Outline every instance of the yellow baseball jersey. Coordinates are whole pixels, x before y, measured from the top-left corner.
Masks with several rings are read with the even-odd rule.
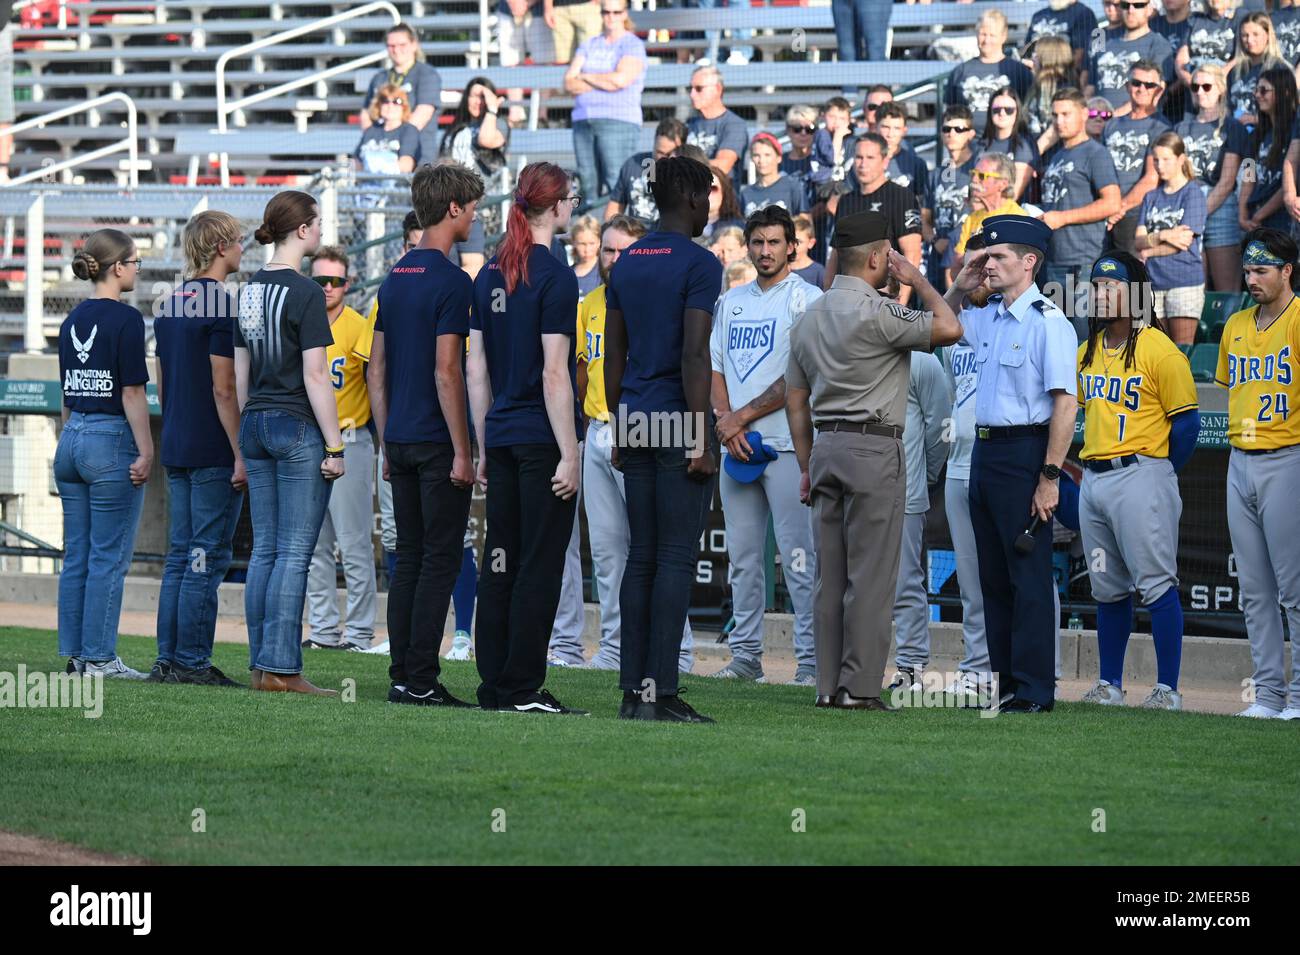
[[[980,210],[972,211],[963,221],[955,250],[959,254],[964,254],[970,237],[981,229],[983,221],[990,216],[1011,214],[1018,215],[1028,215],[1020,205],[1013,200],[1008,200],[1003,206],[996,210]]]
[[[602,284],[587,294],[579,303],[577,317],[576,356],[578,360],[586,363],[588,380],[584,405],[584,414],[592,420],[609,421],[609,413],[606,402],[603,372],[605,323],[606,319],[606,287]]]
[[[1215,381],[1229,390],[1229,420],[1228,439],[1231,446],[1251,450],[1268,450],[1300,444],[1300,408],[1293,417],[1290,405],[1300,401],[1297,360],[1300,355],[1300,300],[1294,295],[1283,313],[1263,332],[1257,330],[1258,305],[1235,313],[1224,324]]]
[[[1106,460],[1131,454],[1165,458],[1169,453],[1170,417],[1198,407],[1198,397],[1188,359],[1168,337],[1157,329],[1145,328],[1137,334],[1132,367],[1125,368],[1124,345],[1114,349],[1106,347],[1101,333],[1091,362],[1085,366],[1086,341],[1078,349],[1078,400],[1085,413],[1083,459]]]
[[[368,320],[350,307],[344,306],[341,314],[332,324],[333,343],[327,349],[328,368],[335,395],[341,428],[361,428],[369,422],[371,414],[365,377],[365,363],[369,361],[373,342],[374,318],[377,308],[377,303],[371,308],[371,316]]]

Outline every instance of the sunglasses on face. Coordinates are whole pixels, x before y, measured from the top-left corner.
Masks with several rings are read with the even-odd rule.
[[[1193,84],[1193,89],[1197,91],[1207,93],[1212,91],[1215,88],[1213,83],[1202,83],[1198,84]]]
[[[787,126],[787,131],[792,134],[813,134],[816,128],[812,126],[788,125]]]
[[[1014,115],[1017,111],[1016,107],[1012,106],[995,106],[990,109],[990,113],[994,115]]]
[[[962,134],[973,131],[973,127],[967,127],[948,125],[941,126],[941,132],[944,134]]]
[[[622,15],[626,12],[626,8],[618,9],[613,10],[607,9],[601,9],[601,16],[618,16]]]
[[[881,104],[869,103],[865,105],[864,110],[865,112],[872,113],[876,112]]]
[[[990,180],[1000,180],[1004,178],[996,172],[977,170],[972,173],[972,179],[976,181],[983,182]]]
[[[347,282],[346,277],[332,276],[312,276],[312,280],[322,288],[342,288]]]
[[[405,101],[401,98],[396,98],[392,99],[381,97],[379,101],[380,106],[390,105],[405,106]]]
[[[1130,87],[1142,89],[1148,89],[1152,90],[1160,88],[1161,84],[1158,82],[1144,81],[1132,79],[1129,82]]]
[[[1088,113],[1089,119],[1110,119],[1113,114],[1110,110],[1089,109]]]
[[[1254,91],[1257,98],[1261,96],[1271,96],[1274,92],[1272,88],[1260,86]]]
[[[1137,10],[1144,9],[1149,6],[1149,0],[1140,0],[1140,2],[1133,2],[1133,0],[1122,0],[1117,5],[1120,9],[1125,11],[1132,10]]]
[[[697,85],[693,84],[688,88],[693,92],[702,92],[713,87],[714,84]]]

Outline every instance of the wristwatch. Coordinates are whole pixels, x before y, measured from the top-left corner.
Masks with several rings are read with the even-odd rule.
[[[1042,475],[1048,479],[1054,481],[1059,478],[1061,471],[1060,467],[1052,464],[1044,464],[1041,470]]]

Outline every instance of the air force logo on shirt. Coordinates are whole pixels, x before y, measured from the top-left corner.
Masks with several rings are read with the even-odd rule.
[[[79,360],[83,365],[89,358],[97,333],[97,326],[95,324],[84,342],[80,341],[79,342],[74,325],[70,329],[71,340]]]
[[[728,330],[728,352],[731,363],[741,382],[745,381],[758,365],[774,352],[776,338],[776,318],[757,322],[744,322],[735,317],[744,310],[739,306],[732,309],[733,320]]]

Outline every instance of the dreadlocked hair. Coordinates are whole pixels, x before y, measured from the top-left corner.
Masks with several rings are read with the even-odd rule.
[[[1155,315],[1151,293],[1149,274],[1143,262],[1128,252],[1116,249],[1106,253],[1101,258],[1111,259],[1123,265],[1129,276],[1127,286],[1130,291],[1130,327],[1123,351],[1124,369],[1130,369],[1134,364],[1137,339],[1143,327],[1151,327],[1167,335],[1168,329],[1164,322]],[[1087,366],[1093,359],[1105,324],[1097,318],[1095,305],[1090,311],[1087,342],[1082,365]]]
[[[569,177],[562,168],[548,161],[528,164],[520,174],[512,202],[510,202],[505,236],[500,245],[496,257],[508,294],[512,294],[520,281],[528,285],[528,259],[534,243],[529,220],[537,219],[568,195]]]
[[[656,160],[654,174],[650,187],[657,206],[661,210],[676,210],[682,208],[690,197],[707,200],[713,180],[713,174],[709,166],[696,160],[679,156],[672,156]]]

